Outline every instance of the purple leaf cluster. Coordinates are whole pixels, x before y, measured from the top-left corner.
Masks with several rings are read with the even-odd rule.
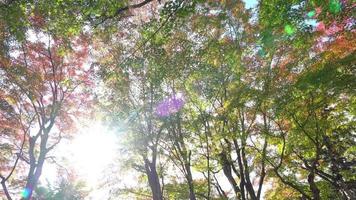
[[[162,101],[158,104],[155,111],[157,115],[161,117],[165,117],[177,112],[184,106],[184,100],[182,96],[180,95],[174,95]]]

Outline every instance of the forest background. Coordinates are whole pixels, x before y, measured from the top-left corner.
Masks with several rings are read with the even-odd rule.
[[[131,1],[97,0],[0,0],[0,153],[0,199],[8,200],[15,199],[151,199],[156,200],[169,199],[188,200],[205,199],[271,199],[307,199],[356,199],[355,80],[355,2],[351,0],[262,0],[258,1],[226,0],[135,0]]]

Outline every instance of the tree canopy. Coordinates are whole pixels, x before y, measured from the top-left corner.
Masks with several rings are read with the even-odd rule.
[[[172,199],[206,200],[231,199],[251,200],[268,199],[305,199],[312,200],[356,198],[356,144],[355,135],[356,117],[355,18],[353,13],[355,2],[347,0],[226,0],[222,1],[206,0],[137,0],[133,1],[87,0],[20,1],[0,0],[0,180],[1,184],[0,199],[151,199],[155,200]],[[87,188],[84,179],[68,172],[55,183],[46,184],[42,178],[48,163],[54,163],[60,168],[70,164],[60,160],[58,146],[65,140],[70,143],[79,133],[82,121],[94,122],[99,121],[119,138],[116,155],[112,155],[112,163],[99,175],[101,181],[99,189]],[[108,190],[106,197],[94,196]],[[93,154],[91,163],[100,162]],[[92,148],[103,148],[94,144]]]

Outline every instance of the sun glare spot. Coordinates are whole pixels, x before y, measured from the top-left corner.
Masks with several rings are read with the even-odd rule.
[[[101,177],[97,174],[101,174],[115,158],[115,155],[117,155],[117,137],[105,127],[99,124],[93,124],[95,125],[83,129],[82,133],[78,135],[70,146],[71,160],[71,165],[75,167],[79,174],[81,176],[85,178],[88,184],[88,186],[95,187],[98,181]]]

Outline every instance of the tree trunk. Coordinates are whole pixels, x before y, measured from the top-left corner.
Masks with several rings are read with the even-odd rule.
[[[252,200],[257,200],[257,198],[252,184],[250,178],[250,171],[248,165],[248,164],[246,157],[244,144],[241,149],[241,157],[243,162],[244,168],[245,179],[247,191],[248,191],[248,194],[250,194]]]
[[[228,180],[235,193],[235,195],[237,195],[241,192],[232,174],[232,168],[228,158],[225,151],[220,154],[220,158],[222,166],[223,172],[225,176]]]
[[[234,139],[233,142],[234,142],[235,150],[237,155],[237,159],[239,168],[240,180],[241,199],[244,200],[246,199],[245,188],[246,183],[245,182],[244,174],[244,170],[241,157],[240,155],[240,151],[238,143],[236,139]]]
[[[37,163],[35,162],[31,162],[30,164],[30,168],[26,183],[24,195],[23,195],[22,199],[27,200],[31,199],[33,194],[33,191],[36,187],[38,183],[40,176],[41,176],[46,154],[45,150],[42,150],[38,159]]]
[[[149,186],[150,186],[152,193],[152,199],[155,200],[163,200],[163,197],[159,180],[159,177],[156,168],[155,163],[151,163],[148,159],[145,159],[145,167],[146,173],[148,177]]]
[[[47,153],[49,152],[51,148],[47,148],[47,143],[49,136],[50,131],[54,124],[54,117],[50,122],[49,126],[45,128],[43,127],[42,126],[42,131],[40,131],[41,134],[29,138],[29,147],[30,165],[30,169],[28,175],[24,194],[22,198],[22,199],[27,200],[32,199],[33,191],[36,187],[38,183],[40,177],[42,173],[43,166],[45,162]],[[36,142],[39,137],[40,139],[40,144],[39,155],[37,159],[36,159],[35,155],[36,149]]]
[[[193,182],[192,175],[190,168],[190,165],[186,165],[187,176],[187,180],[189,189],[189,196],[190,200],[196,200],[196,194],[195,196],[194,186]]]
[[[313,200],[318,200],[322,199],[320,197],[320,191],[315,183],[315,180],[314,182],[315,174],[313,169],[309,174],[308,177],[308,181],[311,192],[312,192]]]

